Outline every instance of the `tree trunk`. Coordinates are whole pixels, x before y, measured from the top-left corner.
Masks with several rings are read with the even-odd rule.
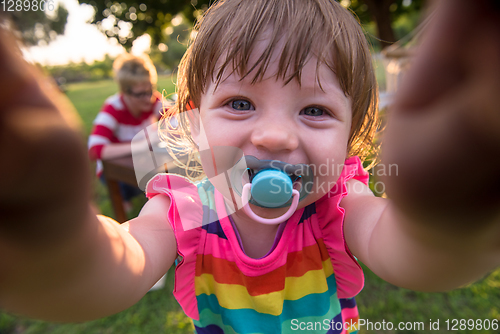
[[[365,4],[368,6],[368,10],[374,18],[376,23],[378,32],[378,36],[382,49],[390,45],[396,41],[396,40],[392,26],[392,20],[391,16],[390,7],[396,0],[364,0]]]

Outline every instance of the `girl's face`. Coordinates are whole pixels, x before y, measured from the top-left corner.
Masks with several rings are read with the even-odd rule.
[[[314,184],[311,194],[298,204],[300,209],[324,196],[337,180],[347,155],[347,147],[351,125],[351,101],[344,94],[334,73],[323,64],[318,68],[322,90],[319,85],[316,73],[317,59],[313,56],[303,69],[301,85],[294,79],[287,84],[277,77],[279,54],[275,54],[262,81],[252,84],[253,73],[243,79],[235,73],[226,76],[216,89],[215,83],[209,84],[205,94],[201,96],[200,117],[204,133],[195,138],[200,143],[200,147],[231,146],[241,149],[245,155],[252,155],[260,159],[278,160],[292,164],[309,164],[315,173]],[[270,209],[252,206],[253,211],[264,217],[276,217],[288,208]],[[265,45],[263,40],[256,48],[250,59],[250,64],[258,58]]]

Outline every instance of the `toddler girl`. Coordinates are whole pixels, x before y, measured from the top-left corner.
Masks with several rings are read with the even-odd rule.
[[[148,201],[138,217],[120,226],[109,218],[93,215],[85,204],[85,194],[75,194],[70,182],[57,182],[53,196],[63,201],[61,207],[40,208],[39,198],[15,191],[33,202],[34,214],[16,217],[15,223],[5,225],[2,241],[2,268],[0,298],[3,307],[32,316],[55,320],[78,321],[92,319],[117,312],[137,302],[178,258],[174,294],[199,333],[276,333],[300,331],[306,323],[315,323],[315,332],[356,333],[358,316],[354,297],[363,287],[363,276],[357,258],[388,282],[408,288],[431,291],[453,288],[472,281],[499,264],[498,225],[481,219],[473,230],[464,225],[450,232],[448,215],[427,219],[428,215],[374,196],[367,186],[368,176],[360,162],[369,154],[376,125],[376,86],[369,51],[362,32],[354,18],[334,0],[227,0],[214,3],[200,23],[198,33],[180,65],[177,106],[168,112],[179,117],[176,135],[168,136],[182,143],[189,141],[198,152],[205,176],[197,183],[176,175],[159,174],[147,184]],[[75,144],[40,151],[62,153],[68,161],[82,159]],[[77,179],[78,165],[71,163],[60,181]],[[30,238],[18,226],[27,224],[38,233]],[[70,132],[61,130],[58,136],[72,138]],[[65,129],[59,122],[49,126]],[[37,283],[28,278],[37,276]]]
[[[198,151],[207,178],[195,185],[185,179],[170,175],[159,175],[150,181],[146,191],[149,198],[165,193],[171,200],[170,219],[182,260],[177,268],[174,294],[189,317],[193,318],[198,332],[274,333],[291,330],[293,322],[320,321],[328,326],[333,322],[356,324],[358,316],[354,297],[363,287],[363,275],[360,267],[345,245],[343,229],[344,213],[339,204],[348,193],[347,184],[356,182],[363,186],[362,191],[368,193],[366,186],[368,176],[356,154],[368,155],[376,125],[376,85],[372,69],[370,54],[359,25],[351,15],[337,3],[328,1],[251,1],[227,1],[211,7],[200,25],[197,36],[181,63],[178,110],[172,110],[188,116],[178,134],[191,134],[172,138],[191,140]],[[232,168],[243,154],[263,160],[281,161],[290,165],[307,164],[313,172],[312,186],[286,223],[279,219],[276,224],[263,224],[237,208],[245,207],[234,190],[230,192],[226,177],[231,178]],[[272,209],[250,204],[251,211],[266,222],[287,212],[290,206]],[[194,105],[198,110],[185,110]],[[351,332],[356,327],[345,326]]]

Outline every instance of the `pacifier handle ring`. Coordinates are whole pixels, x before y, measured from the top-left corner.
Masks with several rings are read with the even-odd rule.
[[[295,189],[292,190],[292,194],[293,198],[290,207],[285,214],[279,217],[269,219],[261,217],[254,213],[250,207],[249,200],[249,196],[251,188],[251,183],[248,183],[243,186],[241,199],[242,199],[243,208],[246,214],[252,219],[260,223],[270,225],[280,224],[290,218],[296,210],[300,197],[300,193]]]

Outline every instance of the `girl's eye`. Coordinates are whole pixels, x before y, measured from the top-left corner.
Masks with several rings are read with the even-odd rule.
[[[240,99],[238,100],[234,100],[230,102],[230,104],[233,109],[242,111],[251,110],[253,107],[251,103],[245,100]]]
[[[301,114],[309,116],[323,116],[325,113],[323,109],[316,107],[308,107],[304,109],[303,109],[301,113]]]

